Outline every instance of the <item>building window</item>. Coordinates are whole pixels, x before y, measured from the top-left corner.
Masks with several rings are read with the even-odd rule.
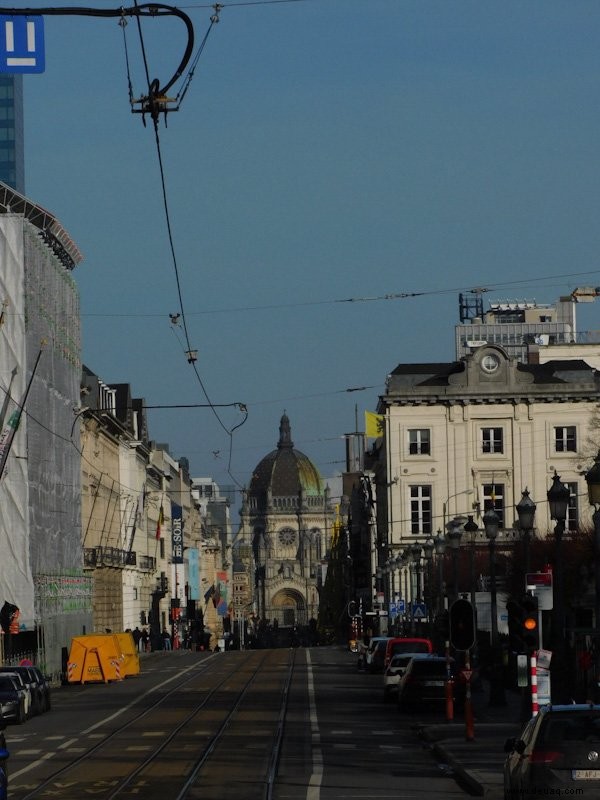
[[[504,511],[504,485],[493,483],[483,485],[484,513],[489,510],[494,510],[500,520],[499,524],[500,528],[505,528]]]
[[[555,452],[576,452],[577,447],[576,426],[563,426],[554,428],[555,446]]]
[[[413,429],[408,431],[409,437],[409,455],[430,455],[431,451],[430,438],[430,429]]]
[[[483,428],[481,432],[482,434],[482,452],[485,454],[496,454],[504,452],[503,445],[503,428],[499,427],[494,427],[492,428]]]
[[[410,487],[411,532],[414,534],[430,534],[432,531],[432,519],[431,486],[419,485]]]
[[[579,527],[578,488],[578,484],[575,482],[571,483],[567,481],[566,485],[570,492],[569,504],[567,510],[567,515],[565,523],[566,530],[573,531],[578,531]]]

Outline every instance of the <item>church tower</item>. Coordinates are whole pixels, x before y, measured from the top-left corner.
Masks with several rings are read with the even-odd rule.
[[[242,504],[240,530],[237,538],[238,546],[237,568],[246,570],[252,594],[252,610],[259,619],[277,628],[308,625],[311,619],[317,620],[320,588],[324,580],[325,557],[329,549],[334,515],[329,498],[329,490],[325,488],[318,470],[306,455],[294,448],[289,419],[285,413],[281,416],[277,448],[264,457],[256,466]]]

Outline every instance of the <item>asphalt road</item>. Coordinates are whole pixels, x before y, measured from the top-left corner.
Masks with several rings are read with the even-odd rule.
[[[297,649],[290,673],[290,651],[265,651],[206,654],[183,652],[147,654],[142,659],[142,675],[117,683],[62,687],[54,691],[52,712],[8,728],[10,800],[29,798],[142,797],[174,800],[179,796],[179,776],[208,744],[212,749],[184,796],[206,800],[247,800],[264,795],[265,775],[278,740],[278,731],[283,731],[272,800],[357,800],[361,798],[442,798],[452,800],[469,796],[435,760],[429,747],[416,735],[417,724],[443,721],[442,711],[398,712],[395,704],[383,703],[382,677],[357,671],[356,656],[339,647]],[[152,762],[153,772],[145,772],[117,795],[110,795],[120,775],[150,756],[155,743],[166,741],[175,732],[168,760]],[[188,719],[199,699],[207,696],[216,687],[211,703]],[[139,715],[174,687],[177,691],[141,719]],[[80,759],[76,771],[58,774]],[[292,674],[284,700],[285,675]],[[103,750],[91,755],[98,744]]]

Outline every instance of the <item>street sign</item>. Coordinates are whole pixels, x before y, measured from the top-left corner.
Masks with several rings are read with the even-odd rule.
[[[35,16],[13,15],[15,16],[0,15],[0,73],[20,74],[25,73],[40,73],[45,71],[45,58],[43,16]]]
[[[469,682],[471,679],[473,672],[473,670],[469,669],[462,669],[460,673],[461,677],[465,682]]]
[[[415,620],[423,619],[427,618],[427,607],[425,603],[419,602],[415,602],[412,606],[412,615]]]
[[[535,573],[526,573],[526,591],[533,592],[538,601],[538,608],[541,610],[551,610],[553,607],[553,584],[552,579],[553,577],[551,572],[539,572]]]

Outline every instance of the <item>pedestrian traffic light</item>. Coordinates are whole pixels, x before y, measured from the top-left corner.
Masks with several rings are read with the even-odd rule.
[[[451,643],[456,650],[462,650],[467,651],[474,645],[475,639],[475,625],[473,609],[471,604],[468,600],[460,598],[455,601],[450,608],[450,639]]]
[[[522,637],[527,652],[531,653],[539,649],[539,632],[538,609],[538,599],[534,595],[528,594],[523,598],[521,605],[523,610],[522,621]]]

